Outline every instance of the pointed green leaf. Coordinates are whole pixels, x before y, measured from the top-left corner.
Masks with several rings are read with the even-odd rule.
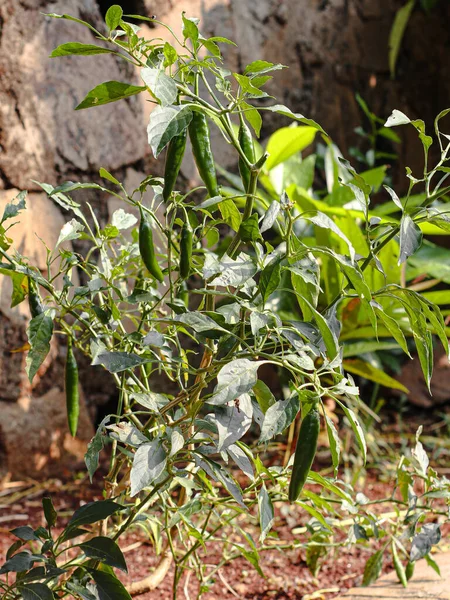
[[[145,86],[136,86],[131,84],[114,81],[107,81],[97,86],[88,93],[84,99],[74,110],[79,110],[102,105],[120,100],[137,94],[146,89]]]

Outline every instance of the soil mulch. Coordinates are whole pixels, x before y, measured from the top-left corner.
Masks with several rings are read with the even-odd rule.
[[[268,550],[261,554],[260,565],[265,577],[261,577],[246,559],[238,558],[222,568],[210,590],[202,596],[203,600],[224,600],[238,598],[249,600],[326,600],[334,598],[360,582],[365,563],[372,550],[357,546],[336,548],[328,557],[316,577],[311,574],[306,564],[304,550]],[[45,524],[43,517],[41,499],[45,495],[51,495],[61,520],[57,523],[64,523],[81,503],[102,499],[99,484],[93,487],[83,479],[65,484],[58,480],[52,480],[46,483],[24,482],[21,488],[17,483],[8,485],[0,491],[0,565],[4,560],[8,547],[16,539],[9,531],[15,527],[28,524],[35,528]],[[126,584],[146,577],[158,561],[151,544],[139,528],[122,537],[120,545],[125,555],[129,571],[128,575],[118,574]],[[277,506],[274,527],[278,535],[278,541],[285,542],[292,540],[297,536],[292,531],[305,524],[310,518],[300,507]],[[172,582],[173,568],[157,590],[138,596],[142,600],[172,600]],[[180,600],[196,600],[198,584],[193,573],[181,581],[177,595]],[[372,474],[364,487],[364,493],[372,499],[385,497],[390,486],[377,481]],[[207,546],[207,561],[209,565],[215,566],[221,559],[221,544],[210,542]],[[258,530],[250,525],[247,530],[257,540]],[[390,565],[385,564],[385,570],[389,571]]]

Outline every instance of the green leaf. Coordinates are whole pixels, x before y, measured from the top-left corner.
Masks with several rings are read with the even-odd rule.
[[[14,535],[21,540],[24,541],[39,540],[39,538],[35,535],[34,531],[31,527],[27,526],[20,526],[22,527],[18,527],[11,530],[10,533]]]
[[[389,40],[389,66],[392,79],[395,77],[395,70],[401,44],[410,16],[415,4],[415,0],[409,0],[404,6],[397,11],[390,33]]]
[[[133,600],[121,582],[112,574],[102,571],[96,570],[92,570],[91,573],[94,580],[97,586],[97,591],[99,600]]]
[[[423,234],[419,227],[411,218],[408,214],[403,214],[400,225],[400,253],[398,261],[398,265],[400,265],[416,252],[421,247]]]
[[[280,259],[276,258],[265,266],[261,273],[259,281],[259,289],[262,295],[263,303],[265,303],[271,294],[279,288],[281,280],[281,272]]]
[[[102,168],[99,169],[99,176],[113,183],[116,185],[120,185],[120,183],[112,174],[102,167]]]
[[[385,342],[382,342],[374,340],[368,340],[364,341],[357,341],[352,343],[348,343],[344,344],[343,355],[344,358],[359,356],[362,354],[374,352],[382,350],[388,350],[398,348],[397,343],[389,341]],[[356,330],[355,337],[357,337],[357,332]]]
[[[163,70],[155,68],[147,68],[149,67],[141,69],[141,77],[153,96],[158,100],[163,107],[171,105],[177,100],[177,87],[175,81],[171,78],[167,76]]]
[[[86,44],[75,42],[71,42],[60,45],[54,49],[50,55],[50,58],[75,55],[80,56],[97,55],[95,54],[117,53],[110,49],[103,47],[98,46],[91,44]]]
[[[25,200],[27,196],[28,192],[26,191],[21,191],[13,200],[6,205],[3,214],[2,218],[0,222],[1,224],[8,219],[16,217],[20,212],[26,208],[26,204]]]
[[[164,66],[166,68],[172,65],[177,61],[178,55],[176,50],[169,42],[165,42],[163,49],[164,57],[165,57]]]
[[[351,242],[339,228],[332,219],[325,214],[319,211],[310,211],[303,214],[302,216],[306,219],[310,221],[316,226],[333,232],[334,233],[347,244],[350,256],[351,261],[354,262],[355,258],[355,250]]]
[[[50,497],[43,497],[42,502],[44,514],[45,519],[48,527],[50,528],[54,526],[56,522],[58,516],[56,511],[53,505],[53,503]]]
[[[45,584],[41,583],[31,583],[26,585],[20,586],[20,590],[23,600],[54,600],[54,596],[52,592]]]
[[[208,337],[216,337],[213,332],[224,332],[228,333],[229,332],[210,317],[200,312],[194,311],[196,312],[188,312],[178,317],[178,320],[184,324],[192,328],[195,332],[200,333]]]
[[[235,231],[239,230],[242,219],[241,214],[239,210],[236,206],[233,200],[229,199],[221,201],[218,207],[224,221]]]
[[[242,242],[251,242],[256,241],[262,238],[261,234],[259,230],[258,215],[257,213],[254,213],[244,221],[241,222],[239,228],[239,232]]]
[[[262,380],[258,380],[252,389],[261,410],[265,414],[270,406],[272,406],[276,402],[275,398],[270,389]]]
[[[192,119],[192,110],[187,106],[165,106],[167,107],[158,106],[152,111],[147,129],[148,137],[148,142],[156,159],[159,154],[170,141],[174,137],[178,135],[186,129]]]
[[[66,581],[66,586],[69,591],[74,593],[83,600],[97,600],[97,597],[84,587],[81,586],[70,581]]]
[[[275,70],[279,70],[285,68],[285,66],[279,63],[276,64],[269,62],[261,60],[256,60],[246,66],[244,70],[244,75],[254,75],[256,74],[261,75],[265,73],[271,72]]]
[[[325,414],[325,419],[327,430],[327,432],[334,471],[336,477],[340,460],[340,441],[339,434],[332,420],[329,416]]]
[[[219,372],[217,378],[217,384],[211,397],[207,401],[208,404],[219,405],[223,405],[250,391],[257,382],[257,374],[258,368],[266,361],[251,361],[248,359],[236,359],[225,365]]]
[[[381,573],[383,560],[383,551],[378,551],[370,557],[366,563],[363,576],[363,580],[362,584],[364,587],[368,586],[373,583],[377,580]]]
[[[97,354],[92,361],[91,365],[102,365],[111,373],[116,373],[131,369],[149,362],[150,358],[146,358],[132,353],[107,351],[102,351]]]
[[[242,92],[247,95],[251,98],[256,98],[256,97],[260,98],[267,97],[267,93],[259,89],[253,82],[255,82],[251,78],[241,74],[233,73],[233,75],[240,87]]]
[[[185,40],[188,39],[192,42],[192,44],[195,51],[198,47],[199,34],[198,23],[198,19],[194,18],[188,18],[185,16],[185,12],[182,12],[182,16],[183,28],[182,32]]]
[[[80,544],[79,546],[87,557],[96,559],[108,565],[119,569],[125,572],[127,572],[126,562],[123,554],[118,545],[110,538],[103,536],[98,536]]]
[[[108,414],[102,421],[98,427],[95,435],[88,444],[84,458],[85,462],[91,482],[96,471],[99,465],[99,456],[104,447],[104,443],[105,437],[103,433],[104,425],[110,420],[110,416]]]
[[[267,409],[261,429],[260,442],[263,443],[268,441],[284,431],[294,420],[299,412],[300,406],[299,398],[297,393],[293,393],[287,400],[281,400],[276,402]]]
[[[166,466],[167,458],[166,453],[159,439],[156,439],[150,443],[141,445],[137,450],[134,457],[130,475],[131,485],[131,497],[137,495],[140,491],[149,486],[162,474]]]
[[[244,110],[245,117],[255,132],[256,136],[259,138],[262,125],[262,119],[260,114],[258,110],[250,104],[243,102],[241,105],[243,112]]]
[[[50,343],[53,332],[53,319],[44,312],[31,319],[27,331],[28,338],[30,345],[30,349],[26,361],[26,370],[31,383],[38,370],[44,361],[50,350]]]
[[[364,431],[356,415],[353,410],[344,405],[341,401],[336,398],[336,400],[343,410],[346,416],[355,435],[358,444],[363,455],[364,464],[366,461],[367,453],[367,449]]]
[[[84,525],[96,523],[109,517],[119,511],[123,510],[124,507],[113,501],[108,499],[88,503],[78,508],[73,514],[66,528],[66,531],[72,530]]]
[[[274,521],[274,510],[272,502],[268,493],[263,483],[258,496],[259,519],[261,532],[260,535],[260,544],[264,543],[264,541],[272,526]]]
[[[119,25],[123,15],[123,11],[120,5],[111,5],[107,11],[105,16],[105,20],[106,24],[110,30],[115,30]]]
[[[269,156],[263,168],[269,171],[279,164],[286,161],[291,156],[300,152],[311,144],[314,140],[317,130],[316,128],[308,126],[300,126],[296,127],[286,127],[279,129],[271,135],[267,144],[266,151]]]
[[[19,552],[13,556],[8,560],[4,563],[0,569],[0,575],[3,574],[13,572],[18,573],[29,570],[33,565],[36,560],[29,552]]]
[[[431,556],[430,554],[429,554],[425,556],[425,559],[428,565],[436,572],[438,576],[441,576],[441,573],[439,565],[436,562]]]
[[[391,377],[384,372],[367,362],[360,359],[348,359],[343,362],[344,369],[349,372],[360,376],[388,388],[396,389],[408,394],[409,390],[405,386],[395,379]]]
[[[0,273],[6,274],[11,277],[13,288],[11,298],[11,308],[15,307],[23,301],[28,293],[28,281],[27,276],[21,273],[7,273],[2,269],[0,269]]]
[[[375,307],[376,313],[397,343],[408,356],[410,356],[409,350],[407,344],[404,334],[397,322],[394,318],[386,314],[381,308]],[[344,350],[344,356],[345,354],[345,348]]]
[[[78,110],[106,104],[130,97],[139,93],[146,89],[144,86],[136,86],[131,84],[114,81],[107,81],[97,86],[90,91],[79,105],[74,110]]]

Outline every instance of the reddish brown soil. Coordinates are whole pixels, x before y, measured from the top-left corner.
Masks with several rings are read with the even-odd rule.
[[[210,590],[201,597],[205,600],[224,600],[236,598],[247,600],[331,600],[355,585],[360,584],[365,563],[374,549],[359,545],[350,547],[339,547],[329,554],[317,576],[313,577],[306,566],[304,550],[287,551],[273,550],[263,552],[260,564],[265,576],[261,577],[245,559],[238,559],[222,568]],[[20,525],[29,524],[34,527],[44,524],[41,507],[42,495],[51,495],[60,516],[59,524],[63,526],[64,522],[81,503],[102,499],[100,476],[93,487],[85,478],[64,485],[59,479],[42,484],[29,482],[23,487],[7,484],[0,492],[0,565],[4,559],[7,548],[15,538],[8,531]],[[444,448],[439,442],[445,437],[448,420],[444,419],[437,425],[437,416],[423,415],[412,415],[407,420],[407,428],[403,419],[380,427],[390,444],[395,444],[406,437],[404,429],[408,428],[409,438],[421,422],[425,422],[424,435],[437,436],[431,455],[442,474],[448,472],[448,446]],[[139,580],[150,574],[157,561],[153,548],[139,528],[121,538],[121,547],[124,551],[130,573],[122,578],[125,583]],[[273,530],[277,532],[279,542],[304,541],[292,532],[308,521],[310,517],[297,506],[277,505]],[[367,477],[354,485],[372,500],[388,496],[392,490],[385,467],[369,471]],[[178,590],[177,600],[197,600],[198,584],[193,573],[190,578],[183,577]],[[173,568],[158,590],[139,596],[143,600],[172,600],[172,584]],[[203,560],[214,566],[221,559],[221,544],[208,544]],[[259,532],[252,526],[248,526],[248,531],[256,540]],[[385,505],[374,505],[373,510],[386,511],[390,508]],[[392,467],[400,453],[390,455],[389,463]],[[391,571],[392,565],[386,559],[383,571]],[[337,534],[334,541],[341,542],[346,538]],[[385,451],[381,449],[380,454],[386,458]],[[445,526],[445,536],[450,528]]]
[[[272,550],[264,552],[261,557],[261,565],[265,578],[261,577],[245,559],[237,559],[223,568],[210,591],[203,595],[204,600],[217,600],[239,598],[250,600],[299,600],[321,590],[314,598],[331,599],[360,582],[362,572],[370,551],[364,548],[339,548],[327,558],[317,577],[313,577],[307,568],[303,550],[287,551]],[[2,490],[0,498],[0,565],[4,558],[8,547],[16,539],[8,531],[20,525],[30,524],[33,528],[44,524],[40,500],[42,496],[50,493],[62,522],[83,502],[102,499],[99,488],[94,489],[85,481],[64,485],[59,480],[48,482],[47,487],[29,485],[22,488],[6,488]],[[153,549],[139,529],[121,538],[121,547],[124,551],[130,574],[121,578],[127,583],[146,577],[157,562]],[[274,527],[278,534],[278,540],[286,542],[295,538],[291,531],[308,521],[309,517],[297,507],[287,509],[276,507],[276,520]],[[143,600],[172,600],[172,568],[166,579],[157,590],[139,596]],[[186,578],[182,580],[179,588],[178,599],[195,600],[197,593],[198,585],[193,574],[187,582],[188,597],[185,593]],[[372,498],[385,497],[388,485],[377,482],[371,477],[365,488],[365,493]],[[221,557],[220,544],[207,544],[207,564],[216,565]],[[24,496],[9,504],[14,495],[22,491]],[[248,531],[257,539],[258,531],[252,527]],[[1,506],[2,500],[9,503]],[[390,565],[384,565],[388,571]]]

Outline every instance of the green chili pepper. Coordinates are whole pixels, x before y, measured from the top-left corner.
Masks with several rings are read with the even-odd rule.
[[[193,112],[193,117],[189,126],[189,136],[191,141],[193,154],[199,174],[206,187],[210,197],[218,196],[219,192],[213,155],[211,150],[209,133],[209,129],[206,116],[198,112]]]
[[[180,247],[180,258],[179,271],[181,279],[185,279],[189,276],[191,269],[191,264],[193,241],[193,232],[188,221],[184,225],[181,232]]]
[[[187,136],[187,128],[182,132],[173,138],[169,143],[166,155],[165,165],[164,180],[163,197],[166,202],[168,200],[174,188],[180,169],[185,151]]]
[[[178,292],[178,299],[182,301],[188,309],[189,297],[189,291],[187,286],[185,282],[183,281],[180,286]]]
[[[32,318],[36,317],[44,312],[44,307],[37,287],[33,279],[28,278],[28,300],[29,308]]]
[[[65,384],[66,400],[67,414],[69,430],[72,436],[75,437],[77,431],[79,412],[79,399],[78,376],[78,366],[74,354],[72,345],[72,341],[70,338],[68,345],[65,369]]]
[[[164,277],[156,257],[153,239],[153,234],[151,225],[141,209],[141,219],[139,229],[139,247],[141,256],[145,266],[151,275],[160,282],[163,282]]]
[[[302,422],[296,448],[294,461],[288,495],[290,502],[295,502],[301,493],[314,459],[316,453],[318,437],[320,430],[320,418],[318,409],[314,407],[308,413]]]
[[[413,576],[415,567],[415,562],[412,562],[408,561],[407,565],[406,563],[405,573],[407,581]]]
[[[240,125],[238,135],[238,140],[242,150],[250,163],[255,164],[255,153],[252,135],[242,116],[240,118]],[[250,170],[241,157],[239,159],[239,170],[244,187],[245,192],[248,192],[250,180]]]

